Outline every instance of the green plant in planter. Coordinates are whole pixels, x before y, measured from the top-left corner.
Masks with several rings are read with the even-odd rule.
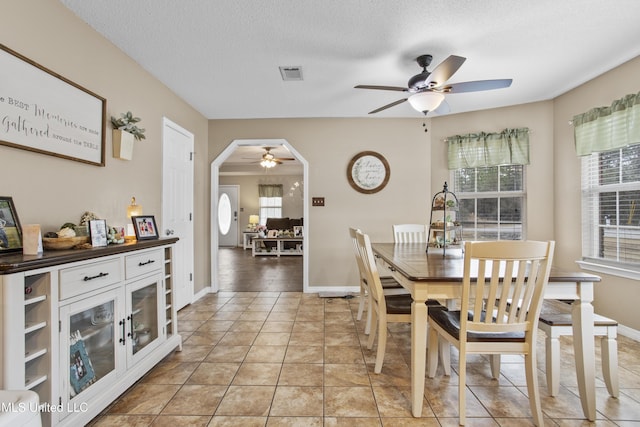
[[[145,134],[144,136],[145,129],[137,127],[136,124],[142,120],[138,117],[134,117],[132,113],[129,111],[126,113],[121,113],[119,119],[111,115],[111,121],[114,128],[133,134],[136,140],[140,140],[145,139]]]

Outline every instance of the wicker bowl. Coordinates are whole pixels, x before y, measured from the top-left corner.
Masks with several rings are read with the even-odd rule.
[[[61,250],[70,249],[77,245],[89,242],[89,236],[77,236],[75,237],[53,238],[49,238],[43,237],[43,245],[44,249],[55,250]]]

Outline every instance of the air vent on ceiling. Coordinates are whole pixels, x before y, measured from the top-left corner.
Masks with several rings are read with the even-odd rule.
[[[290,81],[303,80],[302,73],[302,66],[280,66],[279,68],[283,81]]]

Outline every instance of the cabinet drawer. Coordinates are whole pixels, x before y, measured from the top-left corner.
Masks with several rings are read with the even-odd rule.
[[[153,271],[160,270],[162,267],[163,257],[162,250],[155,250],[129,255],[125,257],[125,275],[127,280]]]
[[[95,290],[105,286],[115,284],[121,281],[120,262],[119,258],[111,260],[91,263],[79,266],[60,270],[59,275],[60,299],[63,300],[77,295]]]

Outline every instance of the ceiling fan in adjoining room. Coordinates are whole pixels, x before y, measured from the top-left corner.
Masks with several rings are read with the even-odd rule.
[[[258,161],[262,167],[269,169],[274,167],[278,164],[282,164],[285,161],[292,161],[296,158],[276,158],[271,151],[272,147],[262,147],[266,151],[262,156],[261,160]]]
[[[425,115],[430,112],[436,112],[445,113],[449,111],[449,107],[445,100],[445,94],[455,94],[491,90],[509,87],[513,79],[482,80],[445,84],[461,66],[467,58],[453,55],[450,56],[429,72],[426,68],[431,64],[432,56],[427,54],[416,57],[416,61],[421,68],[422,72],[410,78],[406,87],[392,86],[358,85],[354,88],[396,91],[409,93],[408,96],[368,112],[374,114],[408,101],[414,109]]]

